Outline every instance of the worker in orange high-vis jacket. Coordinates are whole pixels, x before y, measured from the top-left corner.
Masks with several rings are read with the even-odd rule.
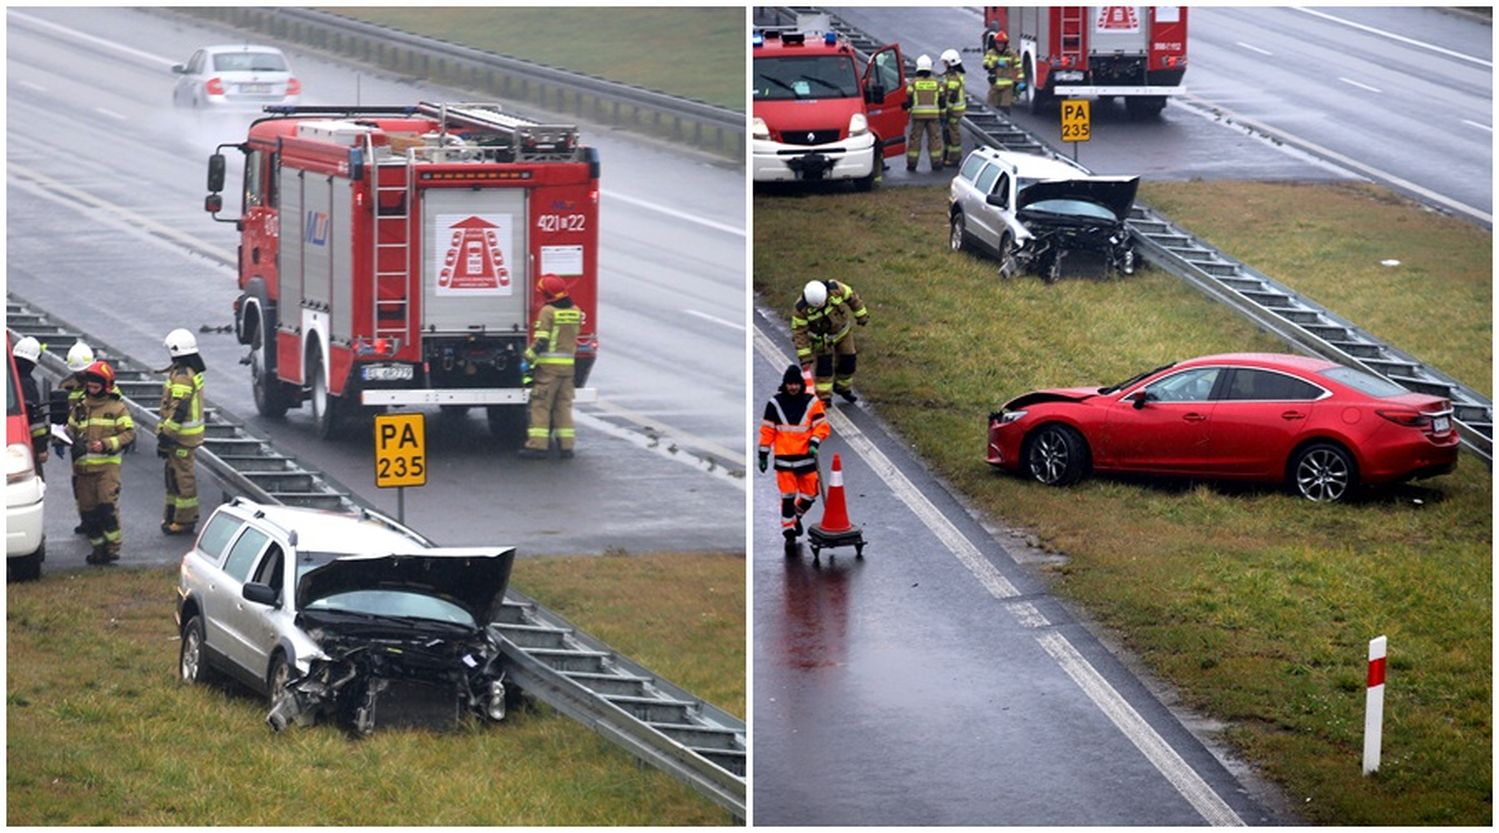
[[[77,503],[92,550],[86,561],[91,564],[105,564],[118,560],[122,542],[118,505],[121,488],[121,456],[134,440],[134,423],[120,392],[116,389],[114,372],[107,362],[95,361],[80,373],[84,392],[70,408],[67,432],[72,441],[72,459]]]
[[[819,492],[817,458],[819,447],[831,431],[822,402],[806,391],[802,369],[797,365],[791,365],[786,370],[777,393],[767,402],[760,429],[757,465],[762,473],[768,469],[770,455],[774,452],[776,476],[781,499],[781,526],[786,545],[792,548],[803,531],[801,519],[813,504]]]
[[[554,274],[543,274],[538,283],[538,289],[546,299],[537,316],[533,331],[533,340],[524,355],[523,384],[531,386],[527,441],[518,454],[524,458],[543,458],[548,455],[551,442],[556,441],[563,459],[573,458],[576,433],[572,413],[575,385],[575,357],[578,335],[583,322],[583,313],[568,296],[565,280]]]

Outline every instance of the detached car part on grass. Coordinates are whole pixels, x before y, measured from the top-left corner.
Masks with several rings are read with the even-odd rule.
[[[1102,275],[1133,274],[1135,257],[1126,222],[1138,188],[1139,177],[1089,176],[1063,161],[1037,155],[981,147],[969,153],[951,184],[949,198],[949,245],[953,250],[978,249],[998,259],[1001,279],[1025,272],[1038,274],[1051,283],[1063,275],[1064,260],[1070,257],[1085,265],[1078,272]]]
[[[514,557],[514,548],[429,548],[398,524],[374,513],[355,514],[266,506],[235,499],[216,511],[182,563],[177,616],[182,635],[180,674],[186,682],[200,682],[219,670],[268,696],[271,706],[266,722],[275,730],[333,721],[364,735],[382,727],[450,728],[472,713],[491,721],[503,720],[507,711],[506,675],[498,632],[489,625],[503,600]]]
[[[1068,486],[1094,471],[1287,484],[1292,493],[1317,502],[1336,502],[1352,496],[1360,486],[1436,476],[1455,470],[1460,440],[1453,426],[1451,403],[1442,397],[1413,393],[1370,374],[1323,359],[1283,354],[1231,354],[1205,357],[1159,367],[1111,386],[1040,390],[1016,397],[988,417],[988,463],[1049,485]]]

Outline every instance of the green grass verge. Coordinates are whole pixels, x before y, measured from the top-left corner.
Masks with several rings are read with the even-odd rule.
[[[1465,455],[1457,473],[1344,506],[1315,506],[1276,490],[1095,478],[1069,489],[1051,489],[991,471],[982,461],[988,411],[1031,388],[1109,383],[1165,361],[1222,351],[1283,350],[1280,344],[1174,278],[1148,269],[1120,282],[1066,280],[1049,287],[1033,276],[999,283],[992,261],[947,251],[944,189],[903,188],[868,194],[755,199],[755,288],[783,310],[809,277],[847,279],[871,309],[871,324],[858,333],[861,354],[856,385],[933,469],[984,512],[1031,531],[1071,559],[1050,573],[1054,587],[1115,633],[1154,672],[1179,689],[1185,705],[1228,722],[1227,739],[1285,789],[1310,821],[1348,824],[1488,824],[1491,817],[1492,478],[1480,463]],[[1382,633],[1391,640],[1383,766],[1377,777],[1363,778],[1360,769],[1366,643]],[[1466,240],[1456,221],[1411,210],[1412,236]],[[1376,239],[1382,230],[1350,211],[1338,234]],[[1151,198],[1171,193],[1172,185],[1151,185]],[[1318,244],[1332,252],[1345,243],[1323,237]],[[1301,220],[1285,211],[1281,221],[1294,228]],[[1489,274],[1486,256],[1470,268]]]
[[[643,767],[592,731],[546,707],[516,710],[502,726],[473,725],[452,733],[386,731],[356,742],[332,725],[272,735],[264,723],[265,703],[237,686],[189,687],[176,681],[177,642],[172,619],[175,570],[115,570],[48,575],[39,583],[7,587],[7,823],[11,825],[713,825],[730,823],[727,813],[659,771]],[[517,587],[551,605],[554,589],[569,618],[619,650],[734,713],[744,714],[744,560],[725,556],[653,555],[624,558],[526,559],[514,568]]]
[[[366,8],[330,7],[325,10],[417,34],[643,87],[744,111],[746,98],[745,59],[747,45],[744,10],[739,7],[665,8],[591,7],[556,6],[543,8],[370,7]]]
[[[1486,395],[1492,396],[1492,238],[1489,232],[1465,222],[1443,219],[1376,185],[1357,183],[1328,185],[1198,181],[1182,183],[1143,183],[1140,198],[1218,248],[1314,300],[1380,338]],[[1400,260],[1398,267],[1380,265],[1383,260]]]

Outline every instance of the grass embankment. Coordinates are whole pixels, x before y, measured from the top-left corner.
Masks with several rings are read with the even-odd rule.
[[[176,678],[178,644],[172,620],[175,570],[49,574],[37,583],[7,587],[7,825],[726,825],[728,814],[661,772],[644,767],[593,732],[545,707],[515,710],[501,727],[475,724],[455,732],[378,731],[366,740],[352,740],[335,726],[321,726],[273,736],[264,724],[265,703],[239,686],[188,687]],[[515,566],[515,584],[648,667],[734,713],[744,714],[744,560],[725,556],[660,555],[623,558],[527,559]]]
[[[1029,530],[1071,559],[1052,573],[1054,587],[1118,635],[1151,670],[1179,688],[1186,705],[1229,722],[1225,738],[1288,790],[1293,803],[1312,821],[1344,824],[1489,823],[1491,816],[1491,475],[1466,455],[1457,473],[1343,506],[1316,506],[1275,490],[1098,478],[1061,491],[990,471],[982,461],[987,413],[1009,397],[1032,388],[1111,383],[1164,361],[1223,351],[1283,350],[1279,344],[1177,280],[1150,269],[1113,283],[1068,279],[1048,288],[1035,276],[999,283],[992,261],[946,251],[946,198],[942,188],[904,188],[863,195],[755,199],[755,288],[780,306],[810,277],[847,278],[871,309],[871,325],[860,331],[859,389],[942,477],[988,514]],[[1464,286],[1488,280],[1487,241],[1451,228],[1463,224],[1408,208],[1410,246],[1395,255]],[[1381,633],[1389,636],[1390,664],[1382,771],[1374,778],[1360,777],[1366,641]],[[1380,214],[1365,212],[1367,196],[1336,189],[1320,196],[1342,220],[1336,227],[1283,210],[1276,229],[1332,228],[1341,236],[1381,239]],[[1323,238],[1315,256],[1318,272],[1350,275],[1361,255],[1352,244]],[[1174,194],[1172,185],[1151,185],[1152,199]],[[1488,303],[1463,314],[1487,322]],[[1412,249],[1423,239],[1433,244],[1419,256]],[[1457,248],[1485,246],[1477,258]]]
[[[326,10],[409,32],[691,98],[743,111],[747,87],[744,72],[744,54],[747,47],[744,9],[737,7],[695,8],[553,7],[541,8],[455,8],[339,7]]]
[[[1443,220],[1378,186],[1360,183],[1325,185],[1198,182],[1141,185],[1141,199],[1230,255],[1279,280],[1375,335],[1488,396],[1492,396],[1492,246],[1489,232],[1461,221]],[[1400,261],[1398,267],[1380,265],[1387,258]]]

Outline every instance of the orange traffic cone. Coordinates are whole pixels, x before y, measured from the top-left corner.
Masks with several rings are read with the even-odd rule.
[[[860,527],[852,525],[847,512],[840,455],[834,454],[826,495],[826,501],[821,523],[813,525],[809,531],[809,540],[815,560],[822,547],[855,546],[857,558],[861,558],[864,541]]]

